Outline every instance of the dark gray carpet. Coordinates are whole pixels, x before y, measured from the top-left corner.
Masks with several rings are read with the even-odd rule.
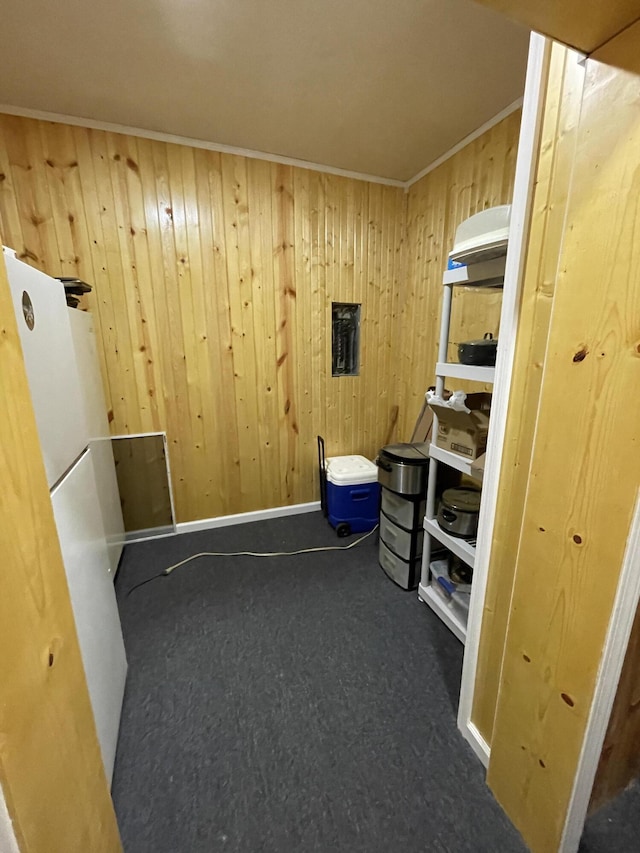
[[[417,597],[394,586],[377,566],[375,537],[349,552],[280,559],[221,558],[199,561],[125,595],[131,585],[198,550],[283,550],[342,543],[318,513],[127,546],[117,581],[126,646],[130,666],[113,787],[113,794],[126,853],[335,853],[419,853],[520,853],[526,849],[484,784],[484,770],[457,731],[455,719],[463,648]]]
[[[640,784],[636,780],[619,796],[587,819],[578,853],[636,853],[640,848]]]

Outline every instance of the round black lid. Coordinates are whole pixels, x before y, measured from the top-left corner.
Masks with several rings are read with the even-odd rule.
[[[381,449],[380,455],[386,457],[389,461],[399,462],[410,465],[423,465],[427,463],[429,459],[429,445],[425,442],[419,442],[415,443],[400,443],[388,445]]]

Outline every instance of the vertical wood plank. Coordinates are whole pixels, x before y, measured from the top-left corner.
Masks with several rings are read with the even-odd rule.
[[[277,356],[279,417],[282,425],[280,447],[284,503],[292,503],[294,499],[297,464],[297,437],[299,433],[297,422],[297,390],[295,386],[295,367],[297,356],[295,345],[295,331],[297,294],[294,272],[295,268],[293,235],[294,223],[292,167],[274,163],[271,168],[273,185],[272,194],[274,257]]]
[[[254,316],[254,331],[256,342],[256,361],[258,376],[258,386],[261,392],[258,432],[263,476],[263,499],[266,505],[277,506],[283,503],[280,479],[281,464],[279,434],[278,380],[276,318],[276,308],[273,296],[275,290],[273,261],[271,191],[271,164],[255,160],[248,164],[251,177],[250,181],[249,203],[254,214],[251,220],[251,249],[252,275],[255,311]]]
[[[220,273],[216,262],[214,210],[211,200],[210,175],[215,169],[216,157],[209,152],[200,149],[194,151],[195,165],[195,192],[199,224],[197,236],[200,248],[200,279],[196,278],[196,318],[198,325],[199,376],[201,384],[202,421],[204,458],[202,464],[203,496],[207,503],[216,501],[220,505],[224,505],[229,488],[226,466],[219,460],[213,463],[216,449],[224,446],[224,431],[222,421],[230,416],[225,410],[222,388],[223,381],[222,347],[217,339],[217,294],[226,282],[219,282]]]
[[[137,432],[141,431],[138,391],[134,366],[134,341],[131,331],[126,289],[129,282],[128,259],[121,254],[121,231],[125,228],[123,222],[118,223],[117,209],[118,198],[112,182],[111,169],[118,162],[112,159],[120,154],[110,146],[109,134],[89,130],[99,209],[97,213],[101,223],[106,266],[103,287],[105,309],[109,308],[112,332],[109,350],[105,352],[110,375],[115,374],[116,393],[112,391],[111,400],[114,416],[112,425],[116,433]],[[100,325],[97,330],[103,336],[103,330]],[[96,211],[92,207],[92,214],[96,217]],[[122,238],[126,247],[126,238]]]
[[[30,264],[35,265],[41,262],[40,258],[42,251],[38,244],[28,248],[25,230],[31,217],[31,211],[21,214],[18,207],[18,200],[22,197],[22,204],[28,204],[30,193],[28,187],[26,193],[20,193],[14,182],[9,146],[9,140],[10,126],[4,122],[0,127],[0,235],[5,235],[3,241],[11,240],[10,248],[14,249],[23,258],[30,254]]]
[[[250,283],[250,252],[248,226],[247,191],[247,173],[244,158],[222,155],[223,196],[230,321],[232,337],[233,369],[237,421],[240,474],[240,488],[238,497],[242,512],[255,504],[260,482],[260,464],[258,459],[256,438],[258,431],[255,391],[255,363],[253,355],[253,331],[251,322]]]
[[[524,511],[487,781],[533,851],[557,850],[562,834],[589,715],[640,477],[640,455],[637,451],[637,425],[639,420],[640,334],[637,307],[640,302],[640,113],[638,109],[638,76],[588,60],[576,152],[551,322],[529,483]]]
[[[497,504],[489,573],[480,643],[472,719],[487,742],[491,742],[504,642],[512,592],[514,570],[524,504],[530,473],[530,464],[555,285],[574,155],[584,76],[583,68],[577,63],[578,55],[559,45],[555,45],[552,53],[533,203],[515,355],[511,394],[503,453],[502,474]]]
[[[154,246],[159,248],[162,261],[162,278],[154,287],[156,309],[162,318],[160,331],[172,376],[173,395],[166,408],[172,410],[175,418],[175,430],[168,430],[169,454],[176,507],[177,522],[192,516],[193,502],[197,503],[197,496],[193,495],[189,483],[190,466],[191,416],[189,401],[185,343],[183,339],[182,306],[182,294],[179,284],[178,268],[179,262],[176,245],[169,152],[169,146],[162,143],[152,143],[153,173],[155,180],[155,195],[150,195],[147,206],[147,224],[153,223]],[[159,228],[159,237],[155,237],[155,219],[156,215]]]

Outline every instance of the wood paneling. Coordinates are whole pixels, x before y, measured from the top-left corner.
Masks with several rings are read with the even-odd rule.
[[[4,477],[0,496],[0,551],[4,570],[0,600],[0,682],[3,690],[0,706],[0,781],[21,850],[37,853],[49,853],[53,849],[75,853],[116,853],[121,849],[115,817],[102,762],[82,664],[25,371],[4,263],[0,263],[0,408],[0,466]]]
[[[598,0],[565,0],[561,2],[554,0],[476,0],[476,2],[500,12],[530,29],[541,33],[583,52],[590,53],[640,18],[640,0],[612,0],[606,4]]]
[[[488,207],[511,203],[520,120],[520,110],[512,114],[409,188],[407,220],[407,246],[405,272],[399,286],[399,317],[396,356],[401,401],[398,434],[403,440],[408,440],[428,387],[434,383],[442,298],[442,277],[453,242],[456,227],[466,218]],[[481,338],[487,332],[498,333],[502,295],[500,289],[455,289],[452,309],[450,359],[457,361],[456,343]],[[456,382],[454,386],[469,390],[484,390],[481,386]]]
[[[589,810],[594,811],[624,789],[632,780],[640,775],[640,668],[638,664],[640,657],[640,609],[636,614],[612,711],[595,779]],[[637,22],[601,48],[593,57],[605,64],[631,72],[636,75],[640,74],[640,22]]]
[[[584,67],[578,64],[579,55],[556,43],[552,50],[533,200],[512,381],[487,587],[480,641],[472,720],[490,745],[498,688],[524,504],[529,481],[531,457],[555,285],[574,155],[584,76]]]
[[[488,773],[490,786],[534,853],[558,849],[583,742],[640,478],[640,456],[638,449],[640,354],[640,112],[638,108],[638,77],[588,60],[570,192],[521,534]]]
[[[324,434],[329,454],[357,452],[373,457],[388,435],[408,439],[434,371],[443,267],[458,222],[481,209],[511,200],[520,113],[513,114],[413,186],[407,196],[403,190],[261,161],[104,132],[2,115],[0,121],[0,224],[3,240],[27,261],[52,274],[76,274],[96,286],[88,305],[94,311],[113,434],[167,430],[177,522],[316,499],[317,495],[315,435]],[[361,376],[331,378],[331,301],[362,302]],[[495,290],[456,295],[452,325],[453,342],[498,331],[501,294]],[[395,406],[399,406],[398,425],[393,429]]]
[[[392,368],[396,297],[402,268],[404,197],[403,190],[236,156],[66,125],[0,116],[0,226],[3,242],[17,250],[19,256],[52,275],[75,274],[96,286],[88,304],[95,315],[113,434],[167,431],[178,522],[317,499],[315,435],[324,434],[329,454],[360,453],[373,457],[383,441],[395,405],[400,402]],[[331,301],[362,302],[361,376],[331,378]]]

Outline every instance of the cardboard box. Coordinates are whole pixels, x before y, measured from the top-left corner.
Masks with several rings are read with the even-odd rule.
[[[485,452],[486,446],[491,398],[491,394],[485,393],[467,394],[466,405],[470,412],[458,411],[442,405],[429,404],[438,419],[438,427],[435,443],[437,447],[457,454],[469,460],[474,460]]]
[[[483,480],[484,472],[485,468],[486,454],[482,453],[471,465],[471,476],[481,481]]]
[[[425,399],[415,424],[413,432],[410,439],[410,443],[421,442],[428,442],[431,436],[433,417],[433,413],[428,406]]]

